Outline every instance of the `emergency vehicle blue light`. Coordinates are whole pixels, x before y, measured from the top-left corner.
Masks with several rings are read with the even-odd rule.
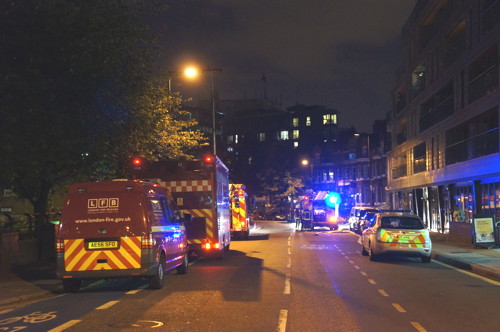
[[[340,195],[336,192],[330,192],[326,195],[325,200],[325,202],[327,206],[332,207],[336,206],[334,205],[339,205],[341,201],[341,199]]]

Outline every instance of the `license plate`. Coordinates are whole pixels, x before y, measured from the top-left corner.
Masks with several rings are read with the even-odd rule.
[[[407,243],[398,243],[398,247],[409,247],[409,244]]]
[[[97,242],[90,242],[88,243],[88,247],[90,250],[95,249],[114,249],[118,248],[118,241],[99,241]]]
[[[401,235],[397,238],[400,240],[405,240],[410,241],[408,240],[413,240],[414,238],[413,236]]]

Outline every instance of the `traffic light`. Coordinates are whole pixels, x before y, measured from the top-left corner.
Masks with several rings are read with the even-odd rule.
[[[214,156],[210,155],[206,155],[203,159],[205,164],[210,164],[214,163]]]
[[[132,159],[132,169],[136,171],[141,170],[141,167],[142,169],[144,163],[143,159],[139,157],[136,157]]]

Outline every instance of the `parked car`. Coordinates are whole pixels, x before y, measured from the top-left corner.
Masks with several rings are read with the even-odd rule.
[[[376,217],[376,215],[377,211],[365,210],[360,213],[360,216],[355,225],[355,232],[359,234],[361,234],[368,226],[372,219]]]
[[[349,229],[354,232],[361,234],[361,233],[358,228],[358,223],[360,219],[364,216],[366,212],[380,212],[377,208],[369,206],[354,206],[356,207],[352,207],[349,217]]]
[[[361,237],[362,249],[362,254],[369,257],[372,262],[382,255],[393,254],[416,257],[420,257],[423,263],[429,263],[431,260],[432,244],[429,231],[424,224],[418,215],[410,214],[399,212],[381,212],[376,214],[367,227],[363,232]]]

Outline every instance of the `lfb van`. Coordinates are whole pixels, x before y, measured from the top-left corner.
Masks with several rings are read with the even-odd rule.
[[[150,287],[156,289],[162,288],[166,272],[175,268],[180,275],[188,272],[188,251],[184,225],[175,207],[172,197],[167,189],[156,184],[140,181],[122,180],[71,184],[62,213],[56,242],[57,258],[57,277],[62,279],[64,290],[70,292],[78,291],[84,280],[103,278],[107,279],[139,277],[148,279]]]

